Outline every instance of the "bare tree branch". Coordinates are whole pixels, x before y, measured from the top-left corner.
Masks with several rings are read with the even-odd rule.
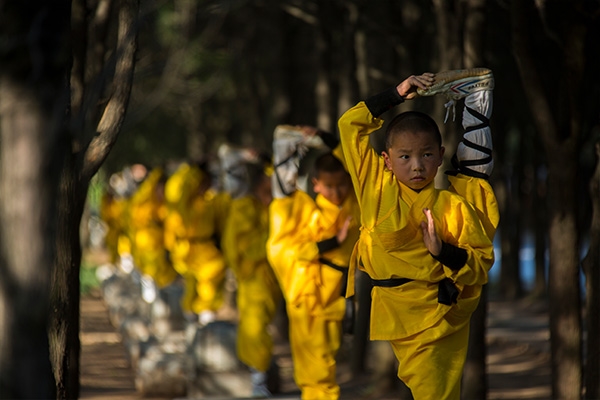
[[[85,152],[80,179],[89,180],[94,175],[105,160],[116,140],[125,116],[131,92],[135,62],[135,57],[137,46],[137,19],[139,8],[139,0],[121,0],[119,12],[119,23],[117,47],[117,59],[112,96],[108,102],[98,126],[96,135],[89,144]]]

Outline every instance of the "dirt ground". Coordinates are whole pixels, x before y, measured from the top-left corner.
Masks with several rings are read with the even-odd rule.
[[[488,400],[505,399],[516,399],[542,400],[551,398],[548,318],[546,305],[538,302],[532,303],[527,301],[511,302],[490,301],[488,307],[488,367]],[[141,398],[135,389],[134,374],[128,363],[121,336],[109,322],[106,306],[97,291],[82,297],[81,308],[81,341],[82,345],[81,368],[81,399],[96,400],[114,399],[131,400]],[[374,382],[371,374],[357,379],[350,375],[348,363],[342,360],[339,365],[339,380],[342,390],[342,399],[354,400],[363,399],[394,399],[399,397],[399,389],[383,390],[386,385]],[[281,371],[283,392],[279,398],[298,399],[298,392],[291,376],[291,360],[285,347],[279,346],[276,350]]]

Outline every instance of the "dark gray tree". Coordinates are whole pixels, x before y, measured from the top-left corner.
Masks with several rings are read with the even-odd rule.
[[[578,176],[581,172],[579,155],[592,126],[589,110],[595,107],[597,113],[597,99],[586,99],[583,95],[589,88],[589,77],[597,55],[597,47],[593,44],[598,37],[590,37],[598,20],[598,3],[584,1],[552,2],[512,1],[512,27],[513,47],[525,93],[536,129],[540,136],[548,163],[548,220],[550,260],[548,289],[550,302],[550,321],[552,364],[552,387],[553,399],[576,399],[582,396],[582,336],[579,243],[580,235],[578,230],[577,211]]]
[[[586,276],[586,286],[587,298],[586,305],[587,335],[588,339],[587,342],[584,381],[586,399],[595,399],[600,398],[600,298],[600,143],[596,143],[595,147],[597,158],[597,165],[589,186],[592,203],[593,212],[590,233],[589,251],[583,261],[583,266]]]
[[[53,259],[46,260],[46,265],[52,265],[51,311],[49,324],[50,354],[56,385],[56,397],[60,399],[73,399],[79,396],[80,347],[79,334],[80,271],[81,251],[79,229],[90,181],[104,161],[117,139],[129,102],[135,62],[137,18],[140,0],[119,0],[114,5],[118,19],[115,42],[109,41],[110,14],[101,13],[106,5],[110,11],[111,1],[92,3],[81,0],[74,2],[73,9],[78,11],[75,17],[94,15],[91,25],[87,20],[74,20],[73,27],[82,29],[87,34],[73,35],[79,42],[73,42],[73,67],[70,86],[75,89],[71,98],[72,111],[68,125],[70,134],[62,143],[66,150],[56,177],[59,183],[54,211],[58,224],[53,238],[56,251]],[[105,58],[103,49],[112,49],[112,58]]]
[[[59,222],[55,217],[57,190],[62,159],[68,150],[67,143],[68,134],[65,116],[69,101],[68,78],[70,59],[69,33],[70,1],[51,2],[28,0],[17,2],[0,0],[0,284],[0,398],[54,398],[55,386],[50,362],[47,329],[49,313],[52,309],[49,302],[53,259],[56,251],[54,242]]]

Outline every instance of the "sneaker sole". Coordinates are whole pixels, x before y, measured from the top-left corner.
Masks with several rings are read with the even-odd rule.
[[[323,141],[318,135],[312,136],[306,136],[303,131],[299,129],[292,125],[279,125],[275,127],[274,136],[274,140],[294,140],[298,143],[311,148],[322,148],[326,146]]]
[[[431,96],[439,94],[444,94],[454,99],[460,99],[472,93],[483,90],[493,90],[494,86],[494,78],[491,70],[486,68],[473,68],[470,69],[446,71],[436,74],[434,84],[430,87],[426,89],[417,89],[417,93],[421,96]]]

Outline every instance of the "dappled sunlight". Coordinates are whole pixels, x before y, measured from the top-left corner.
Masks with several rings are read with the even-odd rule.
[[[551,380],[550,335],[548,325],[547,305],[543,303],[513,302],[498,302],[490,301],[488,313],[487,351],[488,399],[516,399],[545,400],[551,398]]]
[[[492,365],[488,367],[488,374],[505,374],[519,372],[529,371],[533,369],[543,369],[548,366],[550,359],[549,355],[545,354],[540,354],[536,355],[526,354],[526,351],[516,355],[519,356],[523,355],[525,359],[517,358],[514,360],[510,359],[516,356],[514,355],[510,355],[510,351],[506,353],[496,355],[498,361],[504,361],[499,365]],[[548,367],[548,374],[550,371]]]

